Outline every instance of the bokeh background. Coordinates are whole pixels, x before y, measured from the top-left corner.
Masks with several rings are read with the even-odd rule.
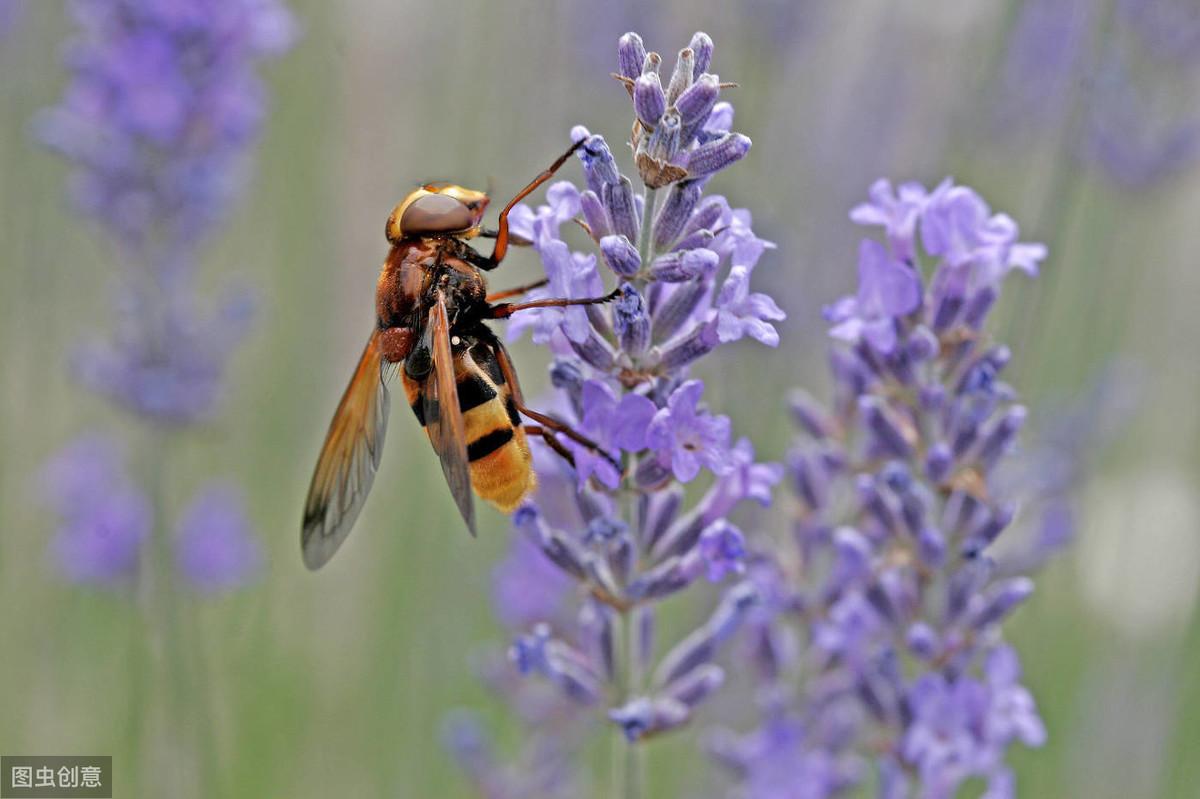
[[[877,176],[935,182],[951,174],[1022,223],[1022,238],[1050,245],[1042,278],[1005,295],[996,331],[1014,347],[1014,380],[1033,411],[1026,440],[1067,433],[1078,443],[1077,538],[1040,576],[1038,593],[1009,625],[1051,736],[1045,749],[1014,754],[1021,794],[1036,797],[1192,797],[1200,787],[1200,628],[1195,617],[1200,570],[1200,377],[1194,345],[1200,338],[1200,11],[1192,0],[1051,0],[943,2],[748,0],[742,3],[424,2],[291,0],[302,34],[293,49],[266,69],[271,107],[246,192],[202,256],[206,282],[235,276],[257,290],[261,310],[233,364],[227,399],[216,420],[173,440],[161,477],[168,507],[180,507],[198,481],[218,472],[241,486],[265,560],[250,586],[216,596],[184,594],[177,623],[186,627],[189,700],[216,742],[200,762],[218,764],[205,796],[470,796],[470,787],[438,741],[444,714],[459,705],[477,708],[504,743],[518,729],[474,674],[479,652],[505,643],[491,606],[489,579],[510,535],[501,516],[485,512],[477,541],[463,534],[431,450],[404,413],[395,414],[382,473],[351,541],[324,571],[308,574],[298,556],[299,509],[320,439],[368,328],[386,213],[418,181],[441,178],[511,193],[561,149],[574,123],[621,142],[631,122],[626,94],[610,77],[619,33],[639,29],[650,48],[670,54],[701,29],[716,40],[715,71],[741,85],[730,97],[755,148],[742,165],[716,178],[716,189],[753,212],[757,232],[778,244],[756,273],[789,313],[778,351],[747,343],[706,363],[711,399],[767,457],[782,457],[788,434],[783,395],[793,385],[825,392],[823,305],[852,288],[858,235],[846,214]],[[0,16],[0,753],[112,753],[119,783],[153,796],[165,763],[203,770],[184,745],[140,729],[130,708],[166,692],[139,601],[127,591],[77,587],[62,578],[47,552],[56,521],[36,500],[37,469],[62,445],[85,430],[112,430],[141,447],[141,426],[77,386],[66,354],[106,321],[114,252],[65,200],[66,165],[31,141],[30,118],[57,99],[66,80],[59,47],[72,26],[62,2],[3,0]],[[652,750],[651,795],[694,795],[708,784],[704,771],[685,767],[691,733]],[[530,396],[546,386],[546,354],[524,343],[514,353]],[[518,284],[538,274],[535,256],[517,251],[495,282]]]

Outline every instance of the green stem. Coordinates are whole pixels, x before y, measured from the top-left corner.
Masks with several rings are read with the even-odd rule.
[[[628,750],[632,748],[619,726],[613,724],[613,734],[610,751],[611,759],[610,789],[613,799],[621,799],[628,796],[626,782],[629,763],[627,758]],[[624,656],[625,642],[624,632],[627,622],[627,615],[621,612],[614,620],[613,638],[615,671],[614,678],[615,696],[622,699],[628,695],[626,660]]]
[[[643,657],[639,640],[643,608],[635,608],[626,615],[624,622],[626,636],[625,643],[625,653],[627,681],[626,695],[630,697],[640,694],[643,690],[644,676],[642,667]],[[645,747],[639,742],[626,742],[624,774],[625,778],[624,799],[641,799],[645,794]]]
[[[152,777],[158,785],[172,784],[167,793],[180,796],[197,795],[213,797],[211,762],[206,762],[205,754],[212,751],[207,740],[208,733],[190,704],[193,696],[190,665],[192,661],[186,650],[187,640],[186,620],[182,611],[176,583],[176,571],[167,517],[165,464],[169,461],[167,433],[158,427],[151,431],[147,473],[147,485],[155,520],[151,546],[151,562],[148,576],[153,590],[150,596],[160,645],[158,671],[167,690],[161,758],[153,767]],[[194,758],[181,769],[177,760],[181,752]]]
[[[647,186],[644,195],[643,210],[639,237],[638,250],[643,272],[647,271],[654,254],[652,244],[652,229],[653,215],[656,196],[656,190]],[[639,279],[638,283],[645,283]],[[640,291],[642,286],[638,285]]]

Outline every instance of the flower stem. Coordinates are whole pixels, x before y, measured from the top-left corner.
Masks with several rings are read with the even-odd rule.
[[[653,214],[656,196],[656,189],[647,187],[644,193],[644,199],[638,246],[638,251],[643,269],[647,269],[654,254],[652,246],[652,228]]]
[[[641,614],[645,612],[644,608],[635,607],[623,616],[626,637],[624,649],[627,675],[626,696],[631,697],[639,694],[643,689],[644,676],[642,667],[643,659],[640,643]],[[624,799],[641,799],[645,794],[645,765],[644,746],[639,742],[627,742],[625,746],[625,765],[624,769],[625,783]]]

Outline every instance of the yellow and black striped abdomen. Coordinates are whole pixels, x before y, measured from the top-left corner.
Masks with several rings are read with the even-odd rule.
[[[472,487],[477,494],[504,512],[512,512],[536,485],[529,446],[516,406],[494,353],[485,343],[455,354],[455,370],[459,407],[463,415]],[[424,383],[412,379],[401,369],[406,396],[420,424],[424,427]]]

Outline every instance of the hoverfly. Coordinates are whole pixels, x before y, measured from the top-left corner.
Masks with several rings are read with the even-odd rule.
[[[510,238],[508,216],[514,206],[550,178],[581,145],[580,140],[526,186],[501,211],[495,231],[482,228],[481,221],[489,202],[488,194],[447,183],[425,184],[396,205],[386,224],[386,237],[391,246],[376,285],[376,323],[332,420],[312,478],[304,509],[301,540],[304,563],[312,570],[323,566],[344,541],[363,505],[380,461],[389,410],[389,378],[399,371],[408,402],[441,461],[444,476],[469,531],[476,534],[472,490],[504,512],[512,511],[536,486],[527,436],[538,435],[558,454],[572,461],[571,454],[556,437],[558,433],[599,452],[594,443],[564,424],[525,405],[509,353],[485,322],[533,308],[596,304],[613,300],[617,294],[587,299],[546,299],[523,303],[497,303],[543,285],[545,281],[490,295],[483,272],[499,266],[511,244],[529,243]],[[476,237],[494,238],[492,253],[484,256],[467,242]],[[522,424],[522,415],[538,424]]]

